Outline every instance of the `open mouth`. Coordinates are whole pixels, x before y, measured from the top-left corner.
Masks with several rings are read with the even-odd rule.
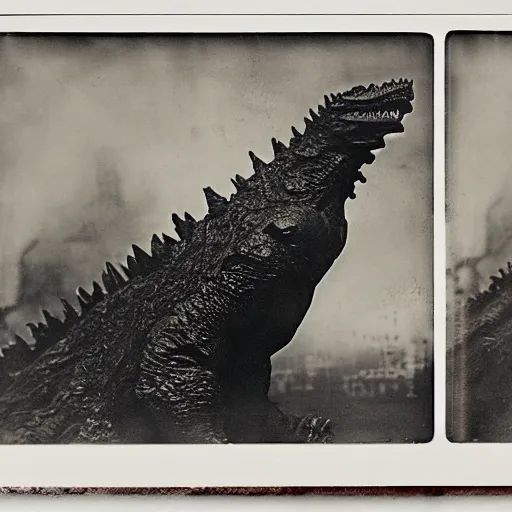
[[[343,118],[351,121],[372,122],[401,122],[404,116],[412,110],[411,102],[414,98],[412,86],[413,82],[406,79],[386,81],[381,87],[373,84],[367,87],[358,86],[343,94],[340,99],[345,103],[343,104],[352,103],[354,107],[352,111],[341,114]]]
[[[389,110],[377,110],[363,111],[365,110],[351,112],[343,116],[343,118],[348,120],[365,121],[369,121],[373,122],[378,121],[401,121],[405,113],[400,111],[399,109]]]

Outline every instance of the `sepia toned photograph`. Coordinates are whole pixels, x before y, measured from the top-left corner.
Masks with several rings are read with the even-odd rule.
[[[449,440],[456,442],[512,442],[512,388],[509,383],[512,354],[510,345],[512,294],[512,179],[510,133],[509,127],[512,110],[512,33],[462,33],[454,32],[448,35],[446,44],[447,68],[447,284],[447,407],[447,429]]]
[[[0,444],[147,443],[426,443],[433,437],[433,39],[425,34],[267,34],[179,34],[165,35],[3,34],[0,38]],[[450,246],[454,255],[448,273],[457,282],[469,273],[479,278],[454,294],[453,309],[485,282],[487,273],[504,256],[512,228],[506,228],[506,154],[491,165],[486,156],[506,142],[507,97],[499,73],[505,73],[510,39],[475,39],[461,44],[452,36],[450,91],[455,100],[449,126],[457,125],[449,177]],[[483,64],[466,71],[466,59]],[[504,59],[500,65],[487,52]],[[467,187],[477,196],[470,202]],[[500,381],[493,369],[488,378]]]

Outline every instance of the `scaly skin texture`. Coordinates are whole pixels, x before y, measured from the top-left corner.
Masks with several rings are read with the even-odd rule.
[[[43,311],[46,323],[30,326],[37,341],[33,351],[21,339],[8,350],[3,362],[3,393],[0,397],[0,440],[11,443],[142,442],[224,443],[229,442],[325,442],[331,438],[330,421],[316,417],[299,418],[283,413],[268,400],[272,355],[290,342],[311,304],[315,288],[341,252],[348,236],[344,208],[346,199],[354,196],[355,181],[367,181],[358,169],[375,158],[371,150],[384,147],[384,134],[403,132],[402,117],[412,111],[413,83],[399,79],[380,86],[356,87],[345,93],[325,97],[325,104],[307,118],[305,134],[295,131],[288,147],[273,139],[275,158],[266,164],[249,152],[255,173],[246,180],[237,175],[233,182],[237,190],[228,201],[209,188],[204,190],[210,212],[199,222],[186,213],[184,219],[172,215],[180,241],[153,236],[151,256],[135,246],[124,270],[127,280],[109,263],[100,286],[96,282],[91,294],[79,288],[80,314],[64,301],[64,322]]]
[[[512,368],[512,264],[508,262],[508,269],[499,269],[499,276],[491,276],[492,282],[489,289],[470,298],[464,306],[461,325],[460,340],[449,355],[453,366],[452,412],[453,418],[449,437],[456,442],[512,442],[512,390],[510,375]]]

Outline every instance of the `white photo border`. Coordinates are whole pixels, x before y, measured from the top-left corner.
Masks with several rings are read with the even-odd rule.
[[[512,453],[512,445],[497,444],[459,445],[448,442],[445,436],[446,299],[445,276],[445,36],[452,31],[512,31],[512,16],[440,15],[330,15],[262,15],[70,16],[0,16],[0,33],[37,32],[155,33],[182,32],[254,32],[423,33],[433,35],[435,44],[434,71],[434,305],[435,435],[431,443],[412,445],[144,445],[107,446],[90,445],[0,446],[0,487],[183,487],[352,486],[479,486],[512,485],[512,475],[509,470]]]

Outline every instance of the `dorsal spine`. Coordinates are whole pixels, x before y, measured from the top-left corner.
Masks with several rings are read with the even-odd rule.
[[[0,357],[0,386],[7,384],[15,373],[30,364],[55,343],[64,338],[68,332],[90,313],[93,308],[107,298],[121,290],[138,276],[147,275],[155,270],[162,261],[172,261],[174,252],[178,246],[191,240],[198,223],[189,213],[184,213],[184,220],[174,213],[172,217],[176,232],[182,240],[178,241],[163,233],[161,240],[155,233],[151,240],[151,255],[136,245],[132,245],[133,255],[127,257],[126,265],[121,264],[120,267],[127,278],[125,279],[113,264],[108,261],[102,275],[103,288],[94,280],[91,293],[80,287],[77,291],[77,299],[80,310],[75,310],[67,300],[61,299],[63,307],[63,319],[58,318],[43,310],[44,322],[27,324],[34,340],[34,344],[29,344],[20,336],[15,336],[15,343],[3,348],[3,357]],[[215,217],[223,214],[228,210],[229,201],[213,191],[209,186],[204,191],[208,206],[208,215]],[[310,109],[311,119],[305,117],[306,131],[311,130],[336,99],[336,95],[332,94],[331,99],[325,95],[325,106],[318,106],[319,115]],[[270,164],[265,163],[250,150],[249,154],[256,176],[266,170]],[[271,141],[275,157],[282,155],[289,149],[284,143],[274,138]],[[232,181],[239,193],[247,188],[247,180],[239,175]],[[304,136],[292,125],[292,137],[289,144],[298,144]]]

